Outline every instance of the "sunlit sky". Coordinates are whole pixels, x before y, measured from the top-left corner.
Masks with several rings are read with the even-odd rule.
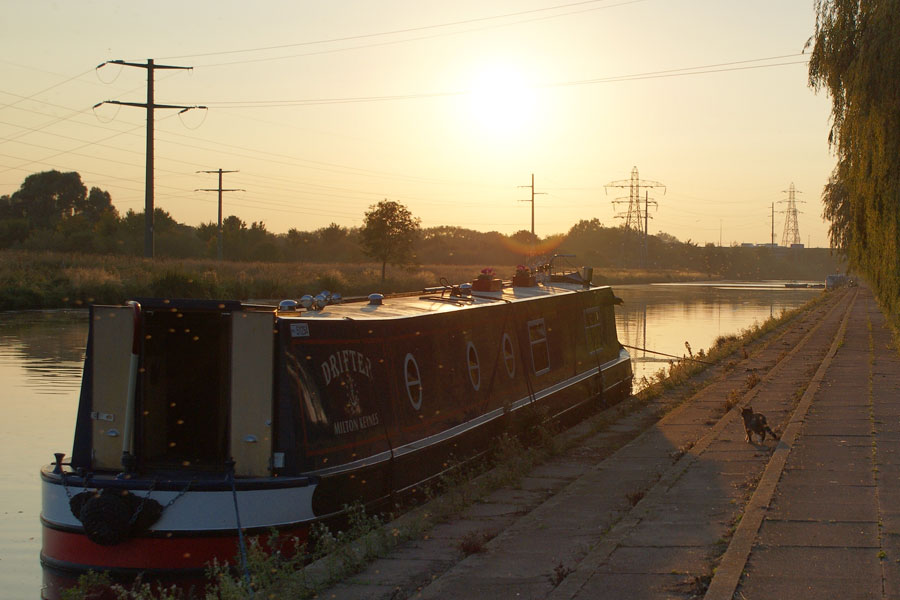
[[[535,231],[540,237],[565,232],[580,219],[598,218],[606,226],[621,225],[627,205],[612,202],[629,191],[605,185],[628,178],[636,165],[641,177],[667,186],[651,190],[650,233],[664,232],[699,243],[770,242],[773,204],[776,243],[782,240],[788,186],[799,189],[799,233],[804,245],[828,246],[819,197],[835,162],[827,145],[830,99],[809,89],[803,47],[814,28],[813,0],[512,0],[439,2],[430,0],[236,2],[198,0],[149,3],[87,0],[4,3],[0,42],[0,194],[13,194],[28,174],[53,169],[79,172],[86,186],[108,190],[119,212],[144,209],[146,112],[141,108],[98,103],[104,100],[146,103],[147,69],[99,63],[112,60],[189,67],[193,70],[156,70],[154,103],[209,107],[187,111],[155,110],[155,203],[181,222],[193,225],[216,220],[217,194],[194,190],[217,187],[217,176],[198,172],[225,168],[224,187],[245,190],[224,193],[224,214],[261,222],[272,232],[361,225],[367,207],[385,198],[405,204],[425,227],[449,225],[508,234],[531,227],[530,181],[535,180]]]

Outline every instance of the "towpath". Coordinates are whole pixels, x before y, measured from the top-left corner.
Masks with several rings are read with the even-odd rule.
[[[514,487],[500,489],[370,565],[359,574],[317,596],[344,600],[422,598],[509,599],[684,598],[900,598],[900,358],[871,292],[863,287],[838,291],[788,325],[762,338],[743,353],[702,374],[703,389],[674,390],[643,407],[620,406],[613,424],[590,436],[577,428],[566,434],[586,436],[575,448],[534,469]],[[746,443],[739,410],[750,404],[780,433],[778,442]]]

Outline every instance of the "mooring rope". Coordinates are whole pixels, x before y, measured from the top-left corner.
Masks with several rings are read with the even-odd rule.
[[[660,352],[651,350],[644,348],[634,346],[630,346],[625,344],[621,344],[623,347],[635,350],[639,350],[673,358],[680,360],[687,360],[704,364],[709,365],[714,365],[715,363],[710,362],[701,360],[691,357],[679,356]]]
[[[239,540],[239,547],[243,573],[248,592],[253,596],[253,590],[251,586],[251,578],[248,565],[246,546],[240,519],[235,481],[235,461],[231,459],[225,463],[229,468],[229,477],[231,485],[233,499]]]

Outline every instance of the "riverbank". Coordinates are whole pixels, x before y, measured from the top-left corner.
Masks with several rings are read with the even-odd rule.
[[[346,296],[367,295],[372,292],[387,293],[413,291],[437,285],[442,277],[454,283],[470,281],[486,266],[493,267],[500,277],[511,278],[515,270],[515,265],[421,265],[409,270],[390,268],[384,283],[380,277],[380,265],[361,263],[284,263],[162,259],[3,250],[0,254],[0,311],[15,310],[82,307],[93,303],[118,304],[135,297],[167,297],[241,300],[298,298],[304,294],[315,294],[323,290],[337,291]],[[703,280],[705,276],[699,272],[659,270],[611,270],[594,273],[594,283],[602,285]]]

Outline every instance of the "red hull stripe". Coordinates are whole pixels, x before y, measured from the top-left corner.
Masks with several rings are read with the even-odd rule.
[[[170,570],[203,568],[214,559],[234,564],[238,551],[238,536],[184,536],[141,538],[134,538],[113,546],[104,546],[93,543],[83,534],[64,531],[44,527],[42,553],[47,559],[76,566],[85,570],[150,569]],[[286,535],[294,535],[299,532],[282,531]]]

